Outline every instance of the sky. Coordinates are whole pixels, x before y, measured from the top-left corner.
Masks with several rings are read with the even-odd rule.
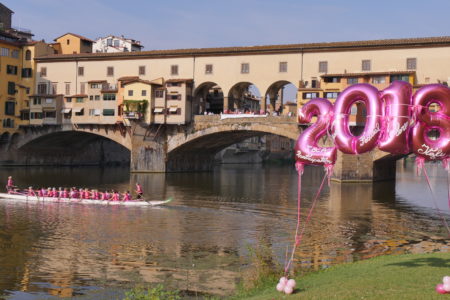
[[[14,11],[13,26],[31,29],[37,40],[44,39],[48,42],[68,32],[76,33],[92,39],[110,34],[121,35],[141,41],[145,50],[260,45],[363,40],[417,37],[443,36],[450,35],[450,0],[429,0],[425,1],[409,0],[333,0],[219,0],[177,0],[167,1],[139,0],[135,1],[109,0],[3,0],[2,3]]]

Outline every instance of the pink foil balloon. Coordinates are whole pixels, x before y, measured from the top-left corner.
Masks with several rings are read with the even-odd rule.
[[[413,95],[414,114],[417,122],[412,131],[412,150],[418,157],[422,157],[426,160],[443,160],[450,155],[450,88],[439,84],[431,84],[421,88]],[[439,131],[439,137],[434,140],[428,137],[427,133],[433,129]],[[437,103],[440,107],[439,112],[433,112],[429,111],[429,106],[433,103]]]
[[[412,87],[409,83],[402,81],[394,81],[389,87],[380,92],[380,96],[383,104],[383,113],[382,132],[378,142],[378,147],[380,150],[394,154],[407,154],[411,152],[410,139],[410,127],[411,111],[410,107],[411,103]]]
[[[333,116],[333,105],[329,100],[322,98],[318,98],[311,100],[300,109],[298,113],[298,123],[310,123],[313,116],[317,116],[317,121],[302,133],[297,140],[295,147],[296,159],[297,163],[316,165],[333,165],[336,160],[337,151],[336,147],[322,147],[318,145],[319,141],[327,132],[332,122]]]
[[[290,286],[285,286],[284,291],[286,294],[292,294],[293,290],[294,289]]]
[[[448,293],[444,290],[444,285],[442,284],[438,284],[438,286],[437,284],[435,288],[436,292],[438,292],[440,294],[444,294]]]
[[[282,292],[284,291],[285,286],[284,284],[280,282],[281,283],[278,283],[276,287],[277,291]]]
[[[286,284],[286,286],[289,286],[293,288],[293,290],[296,286],[296,281],[293,279],[289,279]]]
[[[444,276],[443,279],[443,283],[446,284],[450,284],[450,276]]]
[[[368,84],[356,84],[347,88],[339,95],[335,105],[335,116],[333,126],[334,141],[338,149],[343,152],[349,154],[358,154],[367,152],[373,150],[378,144],[378,140],[381,130],[381,104],[378,90],[374,87]],[[353,103],[362,102],[366,105],[367,119],[364,130],[360,136],[355,136],[350,132],[349,123],[349,116]]]

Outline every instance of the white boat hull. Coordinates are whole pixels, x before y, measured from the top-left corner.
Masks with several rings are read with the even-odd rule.
[[[173,199],[171,198],[161,201],[143,201],[139,200],[121,201],[94,200],[88,199],[61,198],[46,197],[30,196],[14,194],[0,193],[0,199],[8,201],[34,202],[36,203],[40,202],[59,203],[70,203],[93,204],[104,205],[127,206],[156,206],[165,204],[171,201]]]

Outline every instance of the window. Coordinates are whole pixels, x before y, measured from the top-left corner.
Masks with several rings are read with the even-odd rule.
[[[155,93],[155,98],[163,98],[164,96],[164,91],[162,90],[156,90]]]
[[[41,67],[40,72],[40,76],[42,77],[46,77],[47,75],[47,71],[46,67]]]
[[[317,88],[318,87],[317,80],[317,78],[316,80],[315,78],[311,80],[311,87],[313,88]]]
[[[279,65],[279,72],[287,72],[287,62],[280,62]]]
[[[15,87],[15,83],[13,82],[8,82],[8,94],[11,95],[15,95],[16,92]]]
[[[347,84],[357,84],[358,82],[358,78],[354,77],[350,77],[348,78],[347,79]]]
[[[77,97],[76,100],[77,103],[83,103],[84,102],[84,98],[82,97]]]
[[[385,76],[376,76],[372,78],[372,83],[377,84],[381,84],[386,82],[386,80]]]
[[[128,96],[133,96],[133,90],[128,90]]]
[[[103,100],[106,101],[115,101],[116,99],[116,95],[114,94],[103,94]]]
[[[320,95],[319,94],[318,92],[306,92],[308,93],[303,93],[303,99],[311,99],[316,98]]]
[[[99,101],[100,99],[100,95],[95,95],[95,101]]]
[[[398,75],[391,75],[390,78],[390,83],[392,83],[394,81],[402,81],[409,82],[409,76],[407,75],[400,74]]]
[[[329,83],[338,83],[340,82],[340,78],[338,77],[325,77],[324,80],[324,82]]]
[[[169,87],[177,87],[181,86],[181,82],[168,82],[167,85]]]
[[[67,39],[66,42],[67,45],[71,44],[70,43],[70,39]]]
[[[9,48],[1,48],[1,56],[9,56]]]
[[[66,82],[65,85],[65,94],[68,95],[70,94],[70,82]]]
[[[89,116],[94,116],[95,114],[95,109],[89,109]]]
[[[171,75],[178,75],[178,65],[171,65]]]
[[[103,109],[103,116],[114,116],[115,114],[115,110],[113,109]]]
[[[17,66],[9,65],[7,65],[6,72],[7,70],[7,74],[16,75],[17,75]]]
[[[72,98],[71,97],[67,97],[66,100],[67,103],[71,103],[72,102]]]
[[[26,94],[29,95],[30,93],[30,88],[27,87],[26,90]],[[25,99],[25,101],[26,101],[26,100]]]
[[[12,119],[6,118],[8,119],[4,119],[3,122],[3,127],[6,128],[14,128],[14,120]]]
[[[211,64],[206,64],[205,67],[205,74],[212,74],[213,72],[213,65]]]
[[[5,104],[5,115],[7,115],[14,116],[15,114],[15,102],[10,101],[6,101]]]
[[[92,85],[91,83],[91,88],[94,89],[98,89],[102,86],[101,85],[97,83],[93,83]]]
[[[32,76],[32,69],[30,68],[22,68],[22,78],[31,78]]]
[[[47,94],[47,84],[45,83],[39,83],[38,86],[38,94]]]
[[[51,98],[46,98],[45,101],[46,104],[52,104],[53,103],[53,99]]]
[[[26,50],[25,55],[25,60],[31,60],[31,51],[30,50]]]
[[[417,59],[415,58],[407,58],[406,64],[407,66],[406,65],[407,70],[416,70]]]
[[[53,95],[57,94],[57,82],[53,82],[51,83],[52,87],[52,93]]]
[[[114,47],[119,47],[120,45],[120,40],[115,40],[113,41]]]
[[[41,98],[40,97],[37,97],[33,98],[33,105],[41,105]]]
[[[324,97],[328,99],[336,99],[338,97],[339,93],[340,92],[325,92],[325,93]]]
[[[147,96],[147,90],[142,90],[141,92],[141,96]]]
[[[81,94],[85,94],[85,82],[80,82],[80,92]]]
[[[19,51],[17,50],[12,50],[11,55],[12,58],[19,58]]]
[[[322,73],[327,73],[328,71],[328,62],[326,61],[320,61],[319,64],[319,72]]]
[[[83,116],[84,114],[84,108],[80,109],[79,111],[75,111],[75,115],[78,116]]]
[[[45,111],[44,114],[44,118],[56,118],[56,111]]]
[[[371,60],[362,60],[362,71],[370,71],[371,69]]]
[[[114,67],[110,66],[108,66],[107,69],[107,76],[114,76]]]
[[[168,94],[167,96],[167,100],[181,100],[181,94]]]
[[[107,40],[107,46],[112,46],[113,42],[113,40],[114,39],[110,38],[108,39]]]
[[[145,66],[139,66],[139,75],[145,75],[146,74],[146,70]]]
[[[30,112],[30,119],[42,119],[43,115],[42,112]]]
[[[241,66],[241,73],[245,74],[249,73],[249,63],[242,63]]]
[[[78,76],[84,76],[84,67],[80,66],[78,68]]]
[[[94,96],[92,95],[90,95],[89,98],[90,101],[93,101],[94,100]]]

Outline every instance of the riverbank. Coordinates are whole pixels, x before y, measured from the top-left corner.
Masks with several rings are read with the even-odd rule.
[[[276,291],[276,282],[268,282],[259,288],[246,292],[242,292],[231,299],[256,299],[260,300],[269,299],[396,299],[450,299],[450,295],[441,295],[435,292],[435,286],[442,281],[443,276],[450,275],[450,252],[446,253],[414,254],[383,256],[363,261],[336,266],[295,278],[297,283],[295,294],[288,296]]]

